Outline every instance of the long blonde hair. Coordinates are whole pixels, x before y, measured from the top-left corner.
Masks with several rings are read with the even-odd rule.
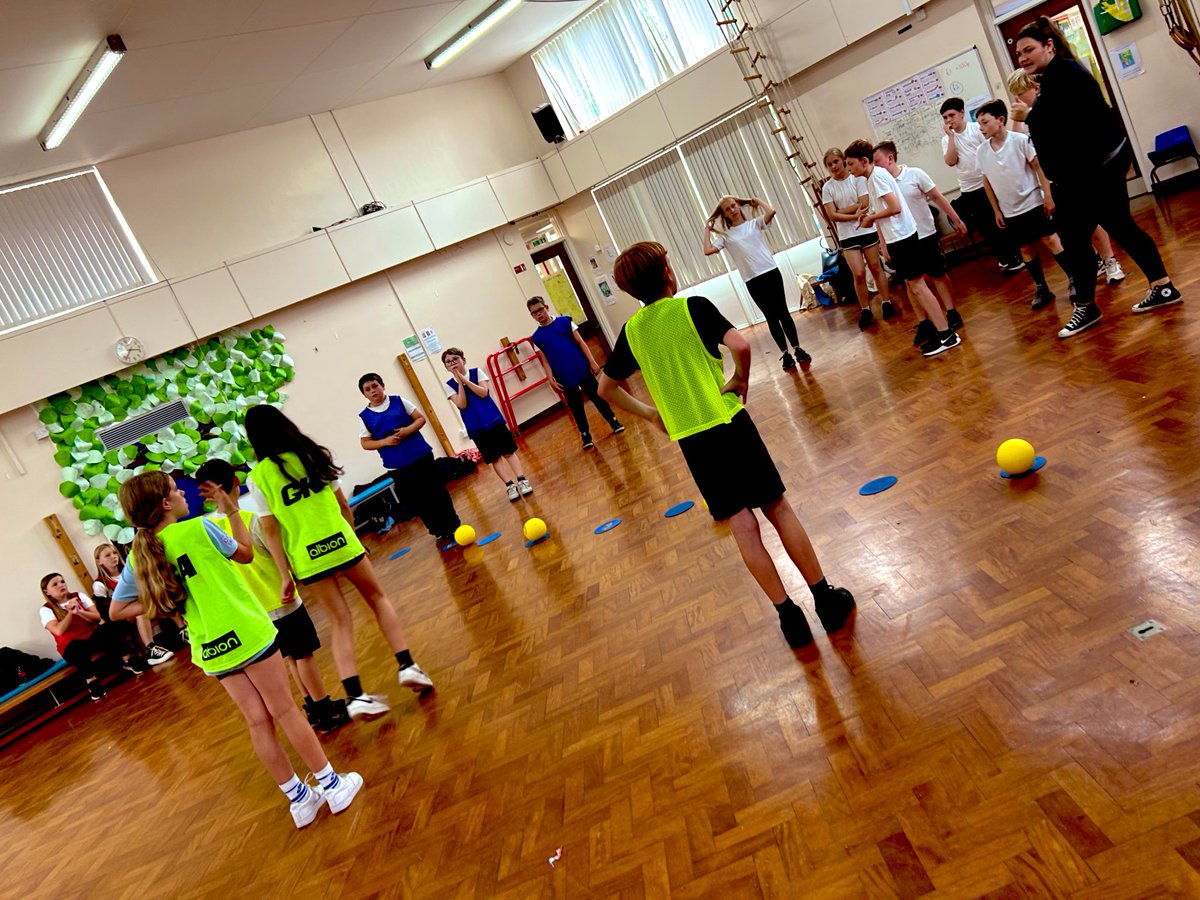
[[[130,523],[137,528],[132,545],[132,560],[145,613],[150,618],[171,616],[183,610],[186,590],[166,555],[164,543],[153,529],[162,523],[165,514],[162,502],[172,490],[170,476],[160,471],[148,471],[134,477],[122,485],[119,492],[120,503]]]
[[[708,221],[715,224],[718,219],[722,221],[726,227],[732,227],[732,224],[722,210],[722,205],[729,200],[734,200],[741,207],[745,207],[750,205],[750,200],[738,198],[732,195],[724,195],[719,200]]]
[[[114,580],[118,578],[120,574],[121,568],[120,563],[116,572],[107,572],[100,561],[100,557],[105,550],[110,549],[116,550],[115,546],[110,543],[103,543],[94,548],[94,560],[99,577],[99,580],[104,581],[105,579]],[[118,551],[118,558],[120,556]]]

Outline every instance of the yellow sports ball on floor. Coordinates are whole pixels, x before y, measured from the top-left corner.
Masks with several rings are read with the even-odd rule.
[[[546,535],[548,530],[545,522],[539,518],[534,517],[527,520],[524,524],[523,529],[523,533],[526,539],[530,541],[535,541],[540,539]]]
[[[1022,474],[1028,471],[1034,465],[1036,453],[1032,444],[1022,439],[1010,439],[1004,441],[998,448],[996,452],[996,461],[1002,470],[1010,474]]]
[[[476,538],[476,533],[473,527],[469,525],[461,525],[454,531],[454,538],[456,543],[461,546],[466,546],[475,542]]]

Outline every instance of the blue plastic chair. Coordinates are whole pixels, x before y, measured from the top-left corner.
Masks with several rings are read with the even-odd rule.
[[[1162,183],[1158,175],[1159,168],[1173,162],[1190,158],[1196,161],[1198,169],[1200,169],[1200,156],[1187,125],[1182,125],[1155,136],[1155,150],[1149,152],[1148,156],[1153,165],[1150,175],[1152,189],[1156,189]]]

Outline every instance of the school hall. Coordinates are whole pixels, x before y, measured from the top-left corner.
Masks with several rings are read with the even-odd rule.
[[[1200,165],[1178,141],[1200,135],[1198,63],[1167,30],[1195,28],[1196,0],[1096,10],[1090,2],[827,0],[497,2],[179,3],[0,0],[5,110],[0,116],[0,529],[11,562],[0,604],[0,646],[56,665],[40,682],[16,673],[0,703],[0,856],[13,896],[666,897],[1128,897],[1200,895],[1200,647],[1196,349],[1200,344]],[[821,209],[825,149],[888,141],[954,205],[962,185],[944,158],[941,102],[961,95],[967,113],[1009,93],[1019,31],[1047,15],[1110,104],[1131,162],[1126,178],[1133,220],[1152,239],[1183,302],[1137,315],[1150,283],[1118,239],[1112,247],[1125,279],[1094,282],[1100,322],[1068,339],[1058,335],[1072,313],[1066,274],[1043,252],[1052,302],[1035,310],[1029,273],[1003,271],[986,235],[933,213],[962,325],[954,349],[928,358],[913,341],[920,317],[901,280],[865,329],[853,283],[836,276],[810,296],[804,285],[836,263],[838,246]],[[127,557],[135,535],[126,484],[164,470],[197,514],[199,464],[220,459],[246,483],[257,463],[246,411],[272,404],[345,471],[323,488],[340,489],[403,641],[341,572],[348,621],[318,584],[296,587],[322,646],[311,654],[332,704],[366,698],[343,716],[303,709],[336,772],[361,774],[361,790],[336,808],[286,726],[277,729],[294,773],[322,803],[302,826],[264,764],[259,731],[236,692],[196,664],[241,640],[191,640],[202,616],[127,623],[105,657],[60,667],[61,647],[107,622],[124,596],[98,567],[105,543]],[[664,244],[682,297],[705,297],[750,349],[747,409],[831,583],[854,592],[854,615],[826,634],[803,578],[761,512],[762,542],[816,638],[793,650],[726,521],[714,521],[679,446],[655,422],[579,399],[591,447],[565,400],[600,374],[641,305],[616,282],[617,256],[637,240]],[[729,196],[763,237],[805,356],[791,360],[726,238],[706,254],[706,222]],[[574,377],[538,358],[530,298],[541,297],[584,362]],[[387,408],[361,388],[370,373],[430,451],[392,452],[370,427]],[[1023,477],[1002,478],[995,450],[1011,437],[1029,441],[1045,466]],[[251,519],[260,565],[270,556],[272,509],[262,501]],[[351,541],[349,523],[332,538],[281,544],[316,558]],[[511,466],[492,470],[498,414],[516,438]],[[432,474],[357,498],[416,459]],[[81,113],[66,111],[95,68],[112,70]],[[731,493],[754,479],[733,452],[721,461]],[[244,570],[237,529],[213,562]],[[464,378],[496,402],[496,414],[460,399]],[[236,662],[247,684],[275,646]],[[653,399],[640,372],[623,383],[644,404]],[[353,625],[353,674],[336,632]],[[871,496],[859,488],[884,475],[896,484]],[[310,681],[288,687],[300,707]]]

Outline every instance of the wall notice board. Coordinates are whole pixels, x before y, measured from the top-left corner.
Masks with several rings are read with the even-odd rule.
[[[958,55],[892,85],[862,101],[877,141],[890,140],[897,144],[901,163],[923,168],[943,192],[958,188],[953,169],[945,165],[941,148],[943,129],[939,108],[946,98],[956,96],[964,99],[968,116],[972,118],[972,111],[993,96],[978,48],[972,47]]]

